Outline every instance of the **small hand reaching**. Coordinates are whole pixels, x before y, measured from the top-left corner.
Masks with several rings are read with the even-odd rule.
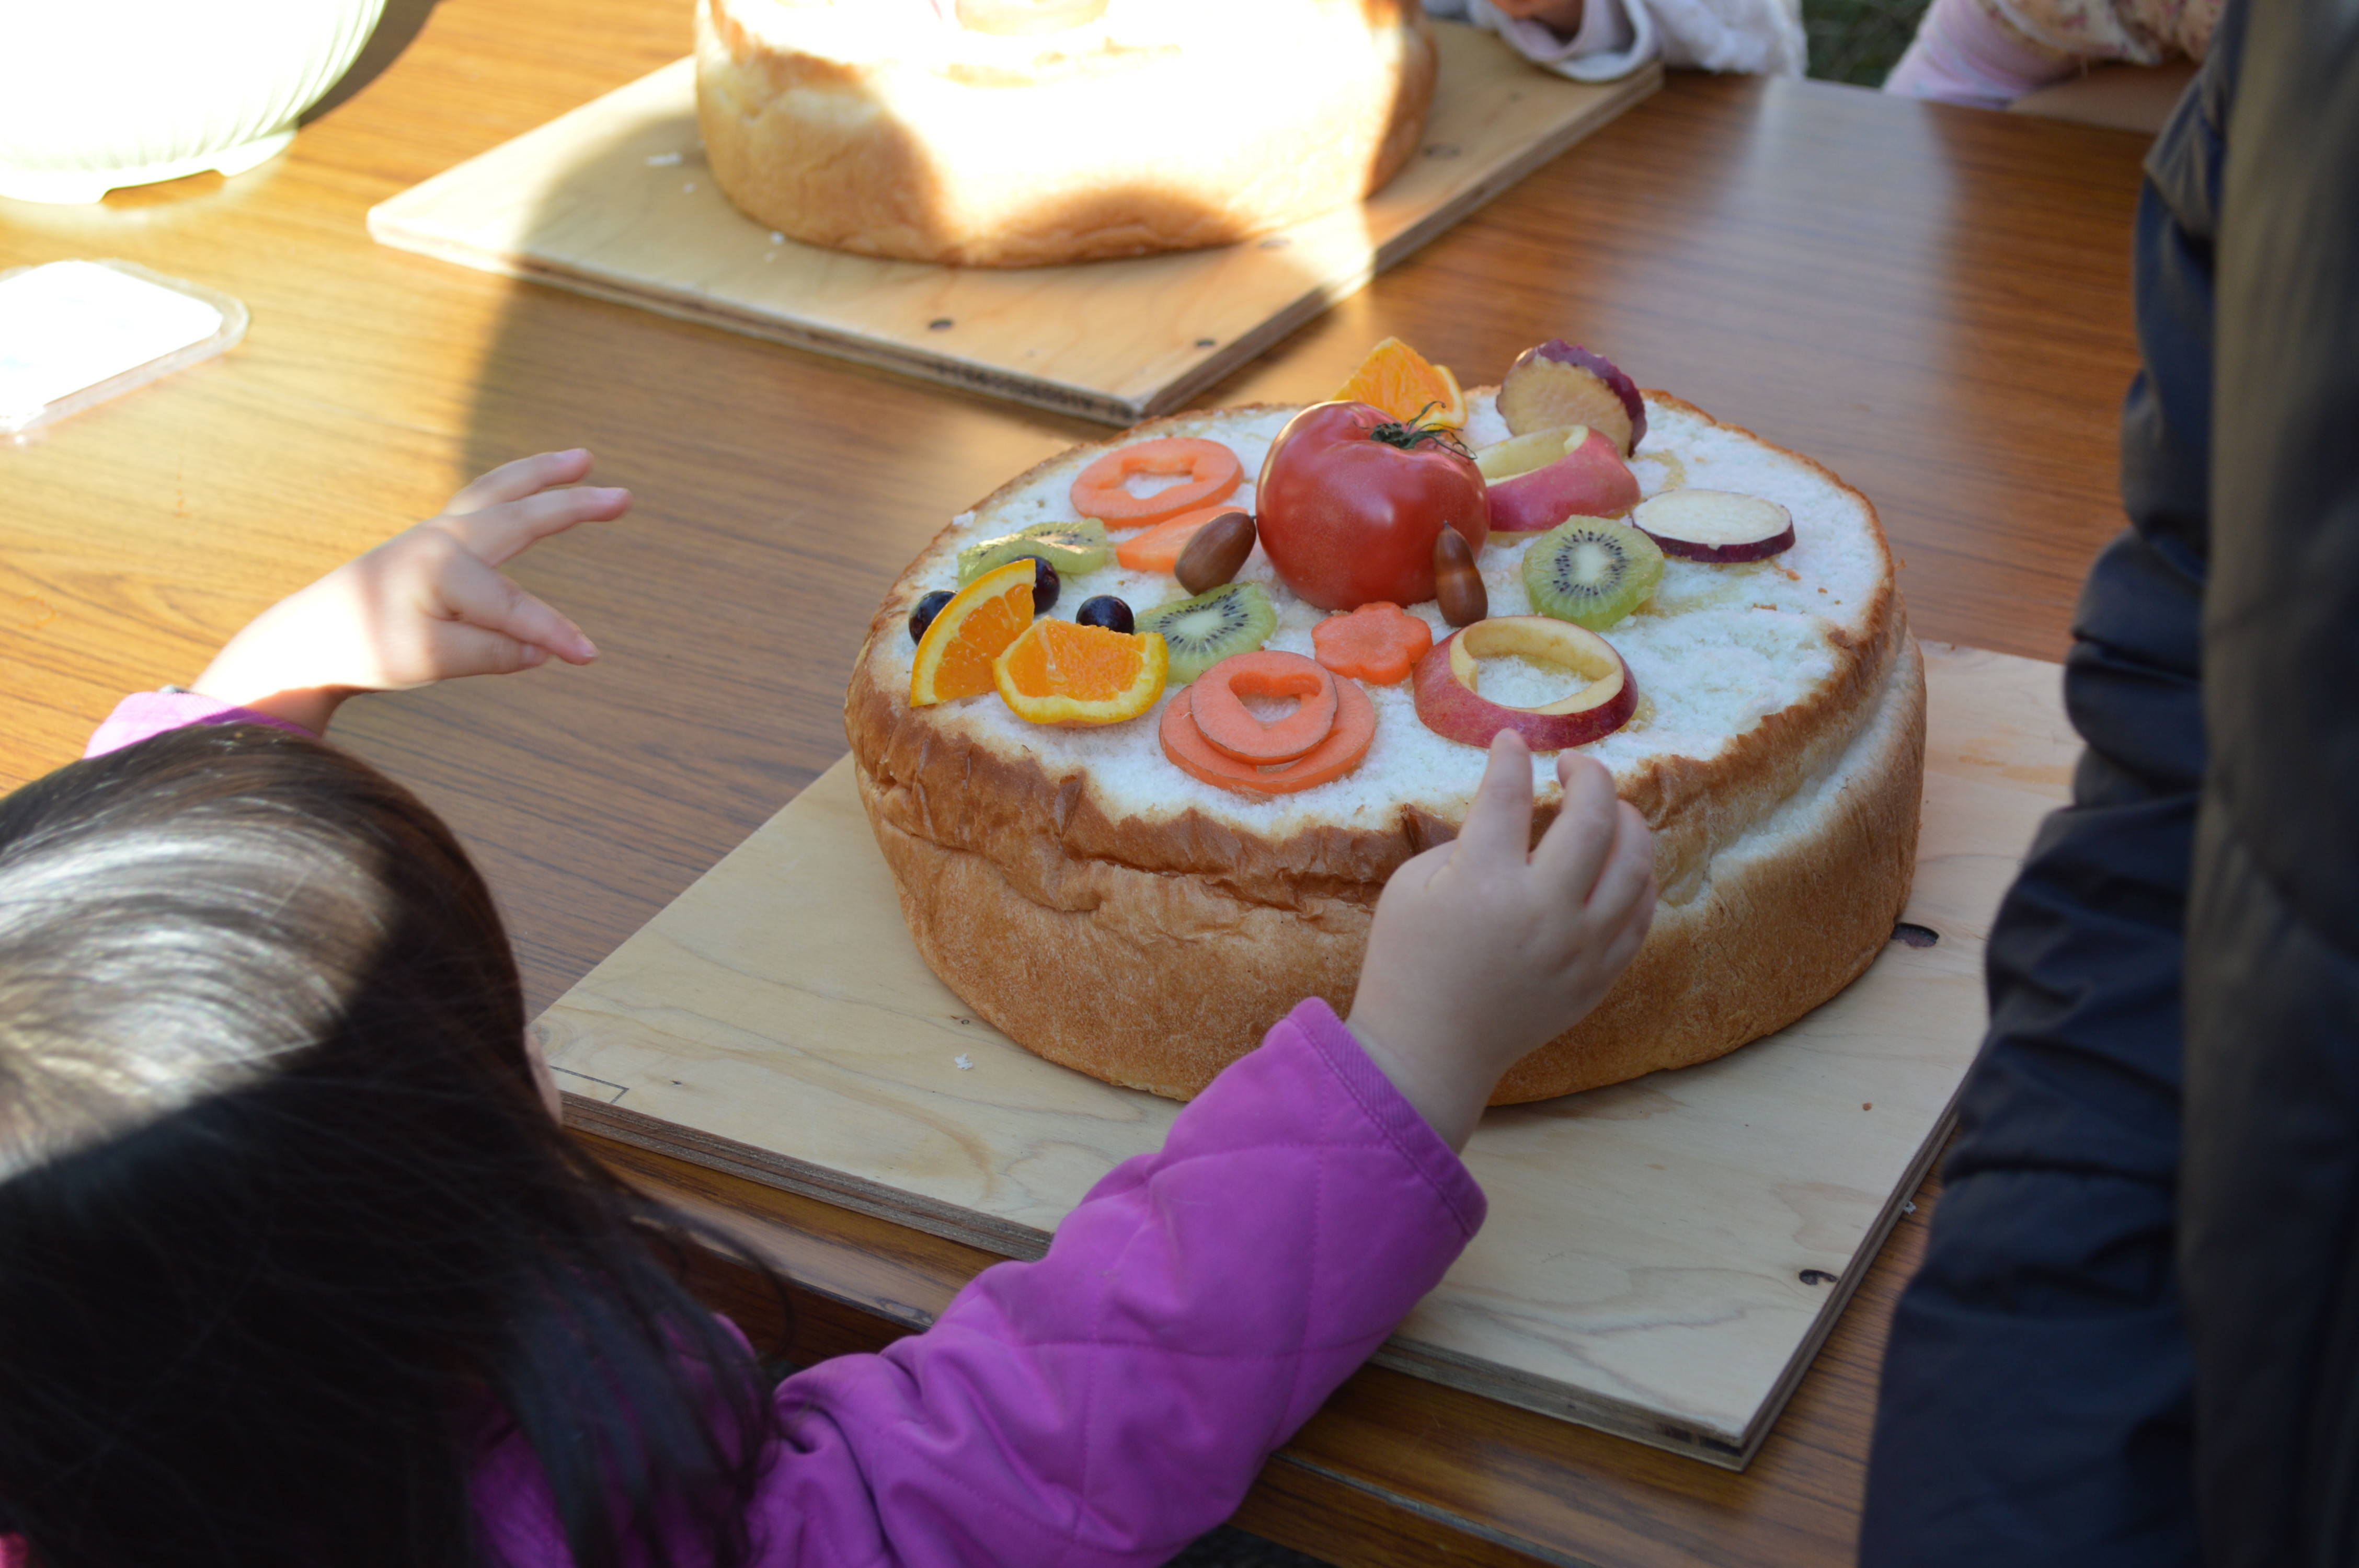
[[[1657,898],[1651,835],[1636,809],[1616,797],[1610,773],[1594,761],[1567,751],[1557,761],[1562,797],[1559,814],[1536,848],[1530,846],[1533,797],[1530,755],[1520,738],[1505,731],[1496,738],[1467,820],[1455,840],[1409,860],[1392,875],[1380,900],[1348,1024],[1369,1055],[1453,1149],[1462,1148],[1506,1068],[1586,1015],[1625,968],[1647,935]]]
[[[614,520],[628,509],[631,496],[625,490],[574,487],[591,468],[591,454],[578,449],[517,460],[483,476],[461,490],[440,515],[409,529],[269,608],[233,638],[196,681],[196,691],[323,732],[341,701],[362,691],[407,689],[457,676],[513,672],[542,665],[551,654],[570,664],[588,664],[597,650],[573,622],[506,579],[497,568],[538,541],[586,520]]]

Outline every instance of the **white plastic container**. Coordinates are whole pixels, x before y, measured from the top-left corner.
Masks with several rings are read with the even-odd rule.
[[[50,424],[224,352],[243,338],[250,319],[244,303],[227,295],[121,260],[67,260],[0,271],[0,444],[14,445]]]
[[[289,145],[297,118],[342,76],[374,31],[384,0],[0,0],[0,196],[46,202],[94,202],[110,189],[216,169],[228,176],[253,168]]]

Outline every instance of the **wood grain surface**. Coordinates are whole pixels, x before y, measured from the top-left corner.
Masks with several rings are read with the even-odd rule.
[[[1180,407],[1293,330],[1659,86],[1659,66],[1609,83],[1579,83],[1536,71],[1495,37],[1462,23],[1436,24],[1440,75],[1419,153],[1374,197],[1238,245],[1068,266],[1008,269],[940,266],[858,256],[779,239],[731,204],[713,178],[697,131],[694,60],[679,60],[382,203],[367,215],[372,235],[398,247],[1120,426]]]
[[[265,604],[434,509],[463,478],[522,451],[586,443],[640,499],[632,517],[553,542],[518,564],[517,579],[576,615],[606,652],[598,665],[348,704],[337,738],[414,786],[464,836],[505,903],[536,1011],[566,989],[842,752],[842,686],[875,599],[940,523],[1010,473],[1096,428],[383,248],[365,236],[369,206],[688,52],[687,7],[630,0],[443,0],[385,74],[305,128],[289,155],[229,182],[209,176],[75,210],[0,202],[0,265],[115,254],[238,295],[255,313],[249,339],[229,356],[0,451],[0,783],[12,786],[68,761],[123,691],[191,678],[220,642]],[[1208,394],[1212,401],[1316,395],[1389,332],[1478,378],[1544,335],[1574,335],[1702,406],[1827,462],[1875,500],[1907,568],[1902,581],[1919,635],[2056,660],[2086,563],[2121,524],[2114,487],[2114,414],[2133,367],[2126,254],[2144,139],[2129,134],[1897,100],[1836,85],[1674,76],[1662,91]],[[1374,1368],[1351,1381],[1273,1465],[1239,1522],[1341,1563],[1543,1561],[1603,1564],[1819,1564],[1845,1559],[1855,1530],[1884,1325],[1923,1243],[1920,1195],[1753,1465],[1741,1476]],[[896,1331],[887,1318],[823,1314],[835,1271],[879,1260],[940,1300],[990,1259],[950,1242],[609,1145],[611,1158],[729,1208],[800,1265],[814,1346]]]

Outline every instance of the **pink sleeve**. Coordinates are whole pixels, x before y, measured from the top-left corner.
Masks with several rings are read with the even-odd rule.
[[[1482,1223],[1485,1200],[1464,1166],[1375,1066],[1324,1002],[1303,1002],[1180,1114],[1160,1151],[1112,1171],[1063,1222],[1041,1261],[994,1266],[959,1293],[932,1328],[875,1355],[833,1359],[790,1379],[777,1392],[788,1439],[761,1503],[771,1565],[888,1563],[915,1568],[981,1563],[1158,1564],[1234,1510],[1259,1468],[1434,1284]]]
[[[288,721],[189,691],[138,692],[122,699],[92,737],[82,755],[86,758],[101,756],[168,730],[198,724],[261,723],[309,737],[313,732]]]
[[[874,1355],[838,1357],[789,1379],[776,1394],[785,1437],[764,1481],[754,1523],[766,1568],[958,1568],[985,1563],[1086,1568],[1158,1564],[1234,1511],[1260,1467],[1437,1281],[1483,1221],[1485,1199],[1462,1164],[1363,1053],[1324,1002],[1307,1000],[1180,1114],[1161,1150],[1110,1172],[1060,1227],[1043,1260],[995,1265],[960,1292],[931,1328]],[[492,1538],[517,1565],[567,1562],[536,1464],[513,1439],[478,1474],[478,1500]]]
[[[2074,74],[2080,66],[2070,56],[2042,48],[2013,33],[1983,0],[1934,0],[1919,19],[1914,38],[1887,76],[1882,90],[1890,93],[1977,107],[2003,108],[2032,90]]]

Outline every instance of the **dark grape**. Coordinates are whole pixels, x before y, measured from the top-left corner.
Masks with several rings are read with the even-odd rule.
[[[1110,595],[1099,595],[1085,600],[1078,609],[1075,619],[1079,624],[1103,628],[1124,633],[1133,633],[1135,623],[1132,610],[1123,599]]]
[[[913,642],[921,640],[924,633],[942,609],[955,596],[951,590],[934,590],[923,595],[910,612],[908,624]]]
[[[1045,612],[1053,607],[1059,595],[1060,581],[1058,572],[1047,560],[1035,557],[1036,571],[1033,601],[1033,608],[1036,615]]]

